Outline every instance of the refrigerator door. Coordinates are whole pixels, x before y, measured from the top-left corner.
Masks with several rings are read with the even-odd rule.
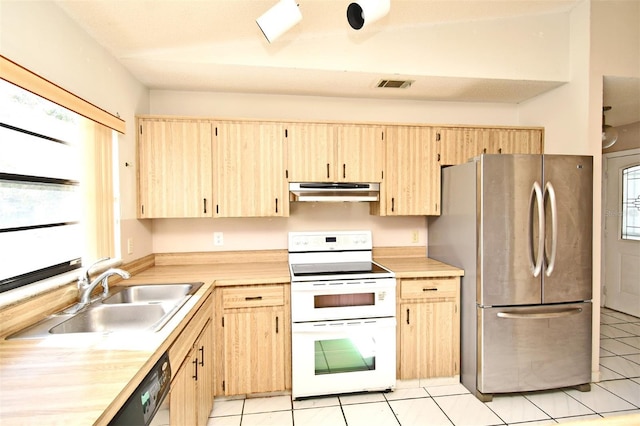
[[[543,303],[557,303],[590,300],[592,296],[592,211],[593,158],[589,156],[544,155],[544,159],[545,239],[545,263],[543,267]]]
[[[543,243],[541,227],[544,221],[542,203],[542,156],[534,155],[483,155],[478,163],[476,184],[478,197],[477,206],[478,258],[477,303],[483,306],[501,306],[540,304],[542,299],[541,263]]]
[[[590,302],[531,307],[501,308],[478,308],[478,352],[477,391],[486,394],[539,390],[580,385],[589,383],[591,379],[591,326],[592,306]]]

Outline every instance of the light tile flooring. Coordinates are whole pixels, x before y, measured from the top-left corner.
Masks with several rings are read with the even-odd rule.
[[[497,396],[489,403],[481,403],[460,384],[401,389],[388,393],[375,393],[318,398],[292,402],[290,396],[275,396],[263,398],[237,399],[216,399],[209,420],[208,426],[243,426],[264,425],[285,426],[346,425],[350,426],[429,425],[493,425],[516,424],[529,426],[560,423],[568,421],[640,413],[640,319],[604,308],[601,317],[601,382],[592,385],[591,392],[584,393],[574,390],[566,390]]]

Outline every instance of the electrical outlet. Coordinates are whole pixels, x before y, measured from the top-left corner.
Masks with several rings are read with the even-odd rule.
[[[127,254],[131,255],[134,251],[134,243],[133,238],[128,238],[127,241]]]
[[[413,230],[412,233],[411,238],[411,242],[414,243],[418,243],[419,241],[419,231],[417,230]]]
[[[223,237],[223,233],[221,232],[214,232],[214,245],[217,246],[222,246],[224,243]]]

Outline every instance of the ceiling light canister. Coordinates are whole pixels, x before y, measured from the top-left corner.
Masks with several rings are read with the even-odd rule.
[[[360,1],[350,3],[347,9],[347,18],[350,25],[353,29],[358,30],[362,28],[366,25],[370,25],[381,18],[387,15],[390,9],[390,0],[358,0]]]
[[[267,40],[271,43],[302,20],[302,15],[295,0],[279,0],[278,2],[258,18],[256,22],[262,31]]]

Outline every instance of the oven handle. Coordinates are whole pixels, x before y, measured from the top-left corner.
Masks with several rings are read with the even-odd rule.
[[[350,332],[356,327],[358,327],[360,331],[362,328],[371,329],[377,329],[390,327],[395,328],[396,326],[396,320],[393,316],[388,318],[356,320],[348,320],[336,322],[324,322],[302,323],[292,323],[292,333],[308,333],[319,334],[317,333],[328,334]]]
[[[385,282],[365,281],[354,283],[355,282],[307,283],[294,283],[295,287],[292,291],[292,294],[298,293],[319,292],[326,292],[329,294],[334,294],[337,292],[343,292],[344,294],[363,293],[370,293],[374,291],[384,290],[389,291],[396,289],[395,279],[392,283]],[[358,285],[361,285],[366,283],[366,288],[359,288]]]

